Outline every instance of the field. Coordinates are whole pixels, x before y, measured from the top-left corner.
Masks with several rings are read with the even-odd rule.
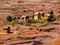
[[[12,1],[7,0],[6,2],[6,0],[4,1],[0,0],[0,45],[60,45],[60,0],[55,0],[57,1],[51,0],[52,1],[46,0],[47,1],[43,0],[38,0],[36,1],[37,0],[32,1],[34,0],[12,0],[14,1],[10,0]],[[10,27],[10,31],[9,33],[8,31],[9,29],[4,27]],[[52,11],[52,13],[49,13],[49,11]],[[52,14],[52,18],[51,16]]]

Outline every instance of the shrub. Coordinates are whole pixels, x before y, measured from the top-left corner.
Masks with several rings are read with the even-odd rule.
[[[26,23],[23,25],[27,26],[31,26],[31,23]]]
[[[25,22],[28,23],[35,23],[35,20],[33,19],[29,19]]]
[[[11,22],[12,20],[12,16],[7,16],[7,21]]]
[[[13,16],[13,20],[16,20],[18,18],[14,17]]]
[[[33,19],[27,19],[24,23],[24,25],[29,26],[31,26],[32,23],[35,23],[35,20]]]
[[[43,19],[37,19],[36,22],[39,23],[44,23],[46,21]]]
[[[35,20],[33,19],[29,19],[25,22],[28,23],[44,23],[46,21],[43,19],[39,19]]]
[[[18,23],[14,21],[13,21],[11,22],[10,22],[7,24],[14,25]]]
[[[53,16],[49,16],[47,20],[48,20],[48,22],[56,21],[54,20],[57,19]]]

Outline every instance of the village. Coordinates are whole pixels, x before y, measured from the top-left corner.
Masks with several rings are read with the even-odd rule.
[[[12,0],[9,2],[9,0],[2,2],[0,1],[1,2],[0,5],[1,3],[0,8],[0,45],[60,45],[60,5],[59,1],[57,2],[51,1],[53,2],[49,1],[51,2],[47,1],[43,1],[39,2],[39,1],[33,3],[29,2],[28,4],[27,0],[25,3],[24,0],[19,1],[21,0],[19,0],[18,3],[16,3],[17,1],[16,0],[12,1]]]

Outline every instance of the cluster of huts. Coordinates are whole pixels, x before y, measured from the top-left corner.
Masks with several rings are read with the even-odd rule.
[[[34,12],[30,10],[24,10],[22,14],[23,14],[21,17],[21,18],[23,21],[28,19],[31,18],[36,19],[34,20],[38,19],[50,16],[50,15],[54,15],[54,14],[53,10],[49,11],[47,14],[44,12],[43,11],[39,12]],[[3,27],[3,30],[6,30],[8,34],[9,32],[10,34],[10,27]]]
[[[24,10],[22,14],[24,15],[22,15],[20,20],[24,20],[23,21],[28,19],[31,18],[36,19],[34,20],[47,17],[51,15],[55,15],[54,14],[53,10],[49,11],[47,14],[43,11],[39,12],[34,12],[30,10]],[[8,27],[3,27],[3,30],[6,30],[8,34],[9,32],[10,34],[10,27],[6,26]]]
[[[21,17],[22,20],[26,20],[30,18],[37,19],[47,18],[48,16],[53,15],[54,15],[54,14],[53,10],[48,11],[48,13],[43,12],[45,11],[35,12],[31,11],[32,10],[24,10],[23,15]],[[32,12],[28,13],[30,11]]]

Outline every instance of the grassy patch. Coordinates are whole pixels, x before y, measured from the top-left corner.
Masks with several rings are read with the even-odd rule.
[[[43,19],[38,19],[34,21],[36,21],[36,23],[44,23],[46,21]]]
[[[17,36],[17,39],[29,40],[30,39],[35,39],[35,37],[27,37]]]
[[[15,21],[11,21],[13,22],[8,22],[9,25],[14,25],[18,23]]]
[[[12,38],[7,38],[6,41],[10,41],[14,39]]]

